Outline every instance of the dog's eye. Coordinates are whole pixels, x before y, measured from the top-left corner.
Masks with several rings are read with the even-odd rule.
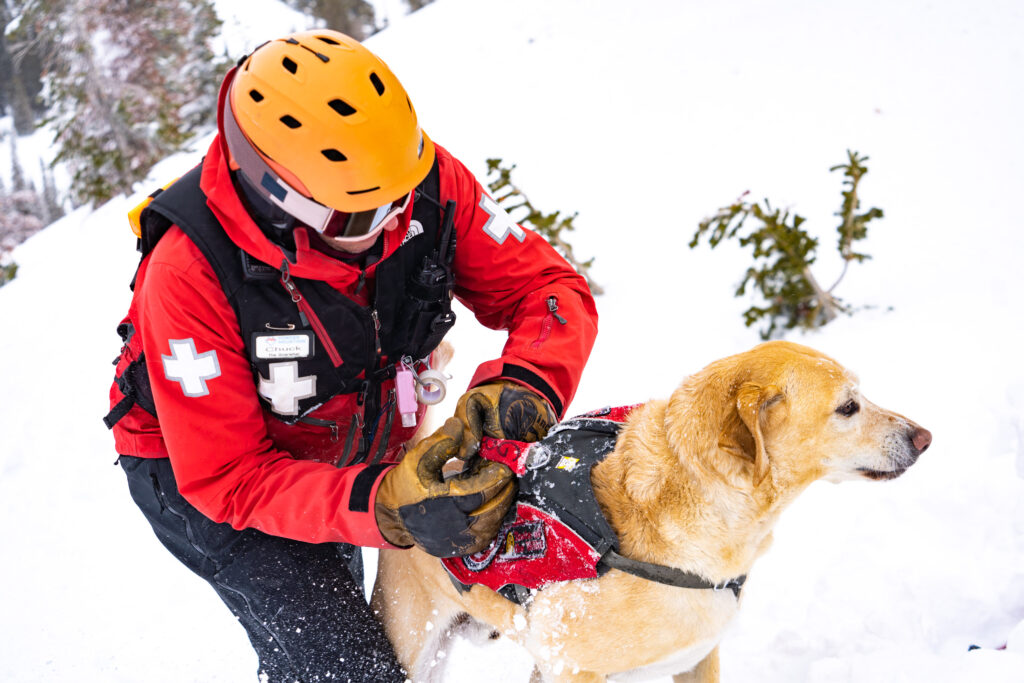
[[[851,399],[838,408],[834,411],[845,417],[851,417],[859,411],[860,407],[858,403],[855,400]]]

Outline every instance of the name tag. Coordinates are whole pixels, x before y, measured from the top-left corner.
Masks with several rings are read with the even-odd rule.
[[[308,331],[299,331],[280,334],[253,334],[253,340],[252,351],[256,360],[302,359],[312,357],[314,348],[313,333]]]

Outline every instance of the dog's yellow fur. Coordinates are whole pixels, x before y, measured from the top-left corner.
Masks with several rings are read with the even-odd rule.
[[[836,362],[812,349],[787,342],[770,342],[713,363],[684,381],[668,400],[654,400],[634,411],[624,426],[614,450],[591,474],[595,495],[618,536],[623,556],[698,573],[714,583],[749,573],[755,559],[767,549],[778,514],[815,479],[892,478],[902,473],[930,443],[930,434],[906,418],[880,408],[860,396],[857,378]],[[740,604],[731,591],[674,588],[613,570],[598,579],[552,584],[538,591],[528,608],[519,607],[480,585],[459,595],[437,559],[414,550],[381,552],[373,603],[401,660],[415,682],[438,677],[441,667],[430,666],[464,613],[524,646],[536,660],[535,679],[563,683],[675,674],[675,682],[707,683],[719,680],[717,644]],[[859,410],[846,416],[854,403]]]

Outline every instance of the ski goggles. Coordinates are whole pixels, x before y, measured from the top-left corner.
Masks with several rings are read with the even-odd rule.
[[[224,103],[222,120],[224,135],[229,151],[248,181],[267,201],[283,210],[303,224],[340,242],[350,242],[364,241],[369,237],[386,229],[391,229],[410,204],[412,197],[412,192],[391,203],[373,210],[353,213],[344,213],[322,204],[302,194],[281,178],[253,146],[241,130],[233,114],[229,102]]]
[[[342,212],[335,211],[321,232],[337,242],[353,242],[362,241],[385,230],[390,230],[397,226],[398,221],[403,213],[407,210],[411,202],[414,193],[410,192],[402,198],[374,210],[347,214]]]

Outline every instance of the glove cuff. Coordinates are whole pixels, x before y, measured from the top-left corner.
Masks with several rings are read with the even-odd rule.
[[[556,421],[563,417],[564,405],[554,388],[538,374],[534,371],[526,367],[505,362],[501,367],[500,374],[488,377],[482,376],[483,366],[476,374],[470,384],[470,388],[488,383],[506,380],[524,386],[545,399],[552,409],[554,413]]]
[[[381,504],[375,504],[374,509],[376,524],[381,535],[389,544],[398,549],[408,549],[414,545],[412,537],[405,529],[398,511]]]

